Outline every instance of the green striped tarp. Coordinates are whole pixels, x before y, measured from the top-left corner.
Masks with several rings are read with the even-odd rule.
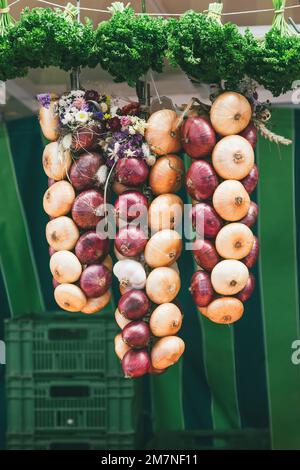
[[[292,109],[275,109],[273,113],[273,131],[293,139],[294,145],[285,147],[260,139],[257,147],[256,156],[260,171],[260,183],[255,196],[260,208],[259,221],[256,228],[261,244],[260,260],[255,270],[257,283],[255,294],[247,304],[243,318],[233,326],[216,325],[200,315],[194,305],[188,290],[190,279],[195,268],[191,253],[186,251],[179,261],[182,281],[182,289],[179,297],[184,313],[182,336],[186,343],[186,351],[182,360],[165,374],[147,381],[151,395],[151,422],[154,433],[164,433],[201,432],[218,448],[227,436],[248,434],[258,437],[254,449],[262,447],[261,436],[267,436],[265,445],[277,449],[300,449],[300,367],[292,363],[292,343],[299,338],[298,268],[300,260],[297,251],[300,241],[297,231],[300,210],[297,206],[300,184],[300,112]],[[48,252],[44,229],[47,219],[42,208],[42,197],[48,181],[42,171],[41,158],[43,145],[37,120],[31,118],[2,124],[0,130],[0,153],[1,157],[0,176],[0,263],[1,321],[8,316],[56,309],[53,297]],[[0,378],[0,422],[2,441],[5,430],[4,410],[3,367]],[[4,327],[0,322],[0,340]],[[180,194],[188,202],[186,192]]]

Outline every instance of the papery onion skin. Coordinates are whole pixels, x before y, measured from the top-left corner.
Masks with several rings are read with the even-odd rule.
[[[117,181],[123,184],[131,187],[135,187],[140,185],[144,183],[147,179],[149,174],[149,169],[145,161],[140,158],[127,158],[119,159],[116,165],[115,169],[115,173]]]
[[[94,314],[101,311],[102,310],[108,305],[111,299],[111,293],[108,289],[102,296],[95,298],[88,298],[86,303],[84,307],[81,311],[82,313],[87,314]]]
[[[241,180],[241,182],[245,188],[248,193],[251,194],[255,189],[257,185],[259,178],[259,172],[258,168],[256,164],[254,164],[254,165],[250,172],[245,178]]]
[[[103,238],[98,234],[94,231],[89,231],[80,236],[75,247],[75,251],[76,255],[82,264],[91,264],[103,261],[108,254],[109,250],[109,238]]]
[[[80,312],[85,306],[87,301],[86,297],[81,289],[77,286],[73,284],[65,283],[64,284],[60,284],[55,288],[54,295],[55,299],[57,303],[62,309],[72,312]]]
[[[239,134],[243,137],[252,145],[253,149],[255,149],[257,144],[258,137],[258,133],[256,128],[253,122],[248,123],[250,124]]]
[[[129,320],[123,316],[120,312],[118,308],[115,311],[115,320],[120,329],[123,329],[127,324],[131,322],[131,320]]]
[[[175,364],[179,360],[183,353],[185,349],[185,345],[184,341],[180,338],[176,336],[168,336],[159,339],[154,345],[151,352],[151,362],[153,367],[157,369],[164,369]]]
[[[197,159],[206,157],[210,155],[213,149],[216,144],[216,136],[214,130],[208,120],[202,117],[198,116],[196,117],[189,117],[183,124],[181,128],[181,135],[183,148],[186,153],[192,158]]]
[[[59,120],[58,116],[55,112],[54,109],[57,103],[57,99],[58,97],[53,94],[51,96],[51,101],[49,107],[41,106],[39,112],[39,121],[43,134],[47,140],[52,141],[56,141],[59,137]]]
[[[222,220],[211,205],[206,203],[199,203],[194,205],[191,211],[192,223],[193,227],[197,234],[203,238],[207,238],[211,239],[216,237],[223,225],[223,221]]]
[[[176,334],[180,330],[182,323],[183,316],[179,308],[175,304],[171,303],[164,303],[166,304],[159,305],[151,314],[149,323],[151,331],[154,336],[159,337],[170,336]]]
[[[148,213],[148,220],[149,226],[151,233],[159,231],[165,229],[174,229],[181,224],[184,206],[183,202],[181,198],[175,194],[168,193],[160,195],[154,199],[150,205]]]
[[[246,302],[251,296],[252,295],[255,288],[255,278],[253,274],[251,272],[250,275],[246,285],[243,290],[238,293],[236,297],[243,302]]]
[[[159,195],[169,193],[174,193],[178,192],[181,188],[183,184],[184,180],[185,170],[183,161],[178,155],[168,154],[170,155],[163,156],[159,158],[151,169],[149,179],[149,184],[152,191],[154,195]]]
[[[124,342],[134,349],[141,349],[147,346],[150,340],[150,328],[148,324],[144,321],[132,321],[123,328],[122,333],[122,338]]]
[[[198,307],[206,307],[213,299],[214,295],[213,288],[211,283],[209,274],[203,271],[198,271],[192,275],[190,291],[192,295],[193,299],[195,303]]]
[[[214,208],[220,217],[227,221],[232,222],[237,221],[246,216],[248,212],[250,205],[250,198],[243,185],[239,181],[233,180],[225,180],[217,187],[214,193],[213,198],[213,204]]]
[[[116,201],[114,206],[117,219],[121,219],[126,222],[130,222],[146,213],[148,206],[148,201],[146,197],[141,192],[134,190],[127,190],[118,197]]]
[[[111,286],[112,278],[112,274],[105,266],[101,265],[91,265],[86,268],[83,272],[80,279],[80,286],[82,290],[88,298],[96,298],[102,296]]]
[[[82,267],[77,257],[70,251],[62,250],[58,251],[51,256],[50,263],[50,269],[53,276],[59,283],[73,283],[77,281],[80,277],[82,271]]]
[[[252,232],[249,227],[239,222],[237,223],[231,223],[224,226],[217,235],[215,243],[216,249],[220,256],[226,259],[232,259],[239,260],[243,258],[249,254],[253,245],[254,237]]]
[[[118,305],[118,309],[121,314],[126,318],[130,320],[139,320],[145,316],[148,312],[150,308],[150,303],[148,298],[144,291],[135,289],[133,289],[123,294],[119,301]]]
[[[65,215],[69,213],[72,207],[75,197],[75,192],[71,184],[66,181],[61,180],[50,186],[45,193],[43,199],[43,207],[45,211],[49,216],[53,217],[57,217]]]
[[[76,198],[73,205],[72,210],[72,217],[74,221],[80,228],[84,229],[88,229],[95,228],[99,221],[103,219],[103,206],[104,200],[103,196],[101,192],[96,190],[91,189],[81,192]]]
[[[252,202],[251,200],[250,205],[247,215],[242,219],[239,222],[244,224],[248,226],[249,228],[253,227],[256,222],[258,216],[259,210],[257,205],[253,200]]]
[[[157,304],[161,304],[171,302],[175,299],[180,289],[181,284],[179,275],[173,268],[167,267],[161,267],[155,269],[151,271],[147,279],[146,284],[146,293],[150,300]]]
[[[240,261],[231,259],[229,260],[224,260],[217,264],[214,268],[211,274],[211,283],[214,289],[218,294],[223,295],[234,295],[241,291],[245,286],[248,280],[249,276],[248,269],[245,264]]]
[[[210,115],[211,122],[213,127],[217,133],[223,136],[238,134],[242,132],[248,125],[252,116],[252,110],[249,101],[242,95],[232,91],[220,94],[214,102],[211,108]]]
[[[251,269],[255,264],[258,258],[259,254],[259,242],[256,236],[254,236],[254,240],[252,248],[249,254],[244,258],[241,261],[246,265],[248,269]]]
[[[214,170],[211,165],[207,162],[202,160],[198,160],[193,162],[188,171],[186,177],[186,187],[188,192],[192,198],[199,201],[209,199],[213,194],[218,185],[218,178]]]
[[[254,152],[252,146],[246,139],[239,135],[231,135],[225,137],[218,142],[213,151],[212,158],[213,167],[219,176],[225,179],[240,180],[246,177],[254,166]]]
[[[98,185],[97,178],[97,171],[99,170],[100,166],[104,164],[104,160],[100,155],[95,152],[91,152],[89,153],[85,153],[79,156],[79,158],[75,160],[70,170],[70,180],[72,184],[77,191],[81,191],[89,189],[94,187]]]
[[[211,272],[215,265],[221,260],[217,252],[213,243],[208,240],[196,239],[193,245],[193,253],[196,263],[202,268],[206,271]]]
[[[71,147],[73,151],[78,152],[85,152],[95,145],[97,141],[99,133],[101,132],[100,128],[96,126],[91,127],[81,127],[75,131],[72,135],[72,142]]]
[[[65,178],[70,168],[72,162],[71,153],[68,151],[62,152],[58,142],[51,142],[45,146],[43,154],[43,167],[45,172],[48,177],[57,181],[61,180]]]
[[[46,236],[48,244],[56,251],[63,250],[73,250],[76,244],[79,237],[79,231],[76,225],[71,218],[65,216],[61,216],[52,220],[50,220],[46,226]]]
[[[146,263],[152,268],[155,268],[165,266],[171,266],[179,257],[181,253],[182,249],[182,240],[180,234],[174,230],[165,229],[156,233],[151,237],[146,246],[144,254]]]
[[[206,314],[207,318],[213,322],[219,324],[231,324],[239,320],[242,316],[244,312],[244,308],[243,304],[239,299],[232,297],[222,297],[216,299],[212,302],[208,306]]]
[[[130,257],[134,257],[138,255],[143,252],[145,247],[147,243],[147,236],[143,230],[139,228],[134,225],[129,225],[120,229],[116,235],[115,244],[117,250],[121,255]]]
[[[151,365],[150,357],[146,349],[138,350],[134,350],[130,349],[125,355],[122,360],[122,366],[125,378],[135,378],[140,377],[148,373]]]
[[[148,120],[145,136],[147,142],[153,152],[158,155],[164,155],[177,152],[181,149],[180,132],[178,125],[178,117],[175,111],[166,109],[162,110],[159,110],[153,113]]]
[[[122,361],[122,360],[125,355],[130,349],[130,347],[123,341],[121,332],[119,334],[115,336],[114,342],[115,348],[115,352],[119,359]]]

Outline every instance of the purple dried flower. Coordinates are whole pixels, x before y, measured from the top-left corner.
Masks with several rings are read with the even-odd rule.
[[[100,98],[99,93],[97,91],[93,90],[87,90],[85,93],[84,97],[86,101],[92,101],[99,102]]]
[[[40,105],[45,108],[48,109],[50,108],[51,98],[51,97],[50,93],[46,93],[42,94],[38,94],[37,96],[37,100],[38,100]]]

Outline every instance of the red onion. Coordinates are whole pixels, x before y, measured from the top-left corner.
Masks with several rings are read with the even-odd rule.
[[[101,132],[100,128],[96,126],[91,127],[81,127],[72,134],[72,141],[71,146],[72,150],[76,152],[85,151],[89,150],[93,146],[94,146],[98,138],[98,136]]]
[[[241,182],[244,186],[247,192],[250,194],[254,191],[257,185],[259,177],[259,171],[257,166],[255,165],[254,165],[250,172],[245,178],[241,180]]]
[[[250,205],[247,215],[242,219],[239,222],[244,224],[248,226],[250,228],[254,225],[257,219],[259,210],[257,205],[253,200],[252,202],[251,200]]]
[[[211,272],[215,265],[221,260],[217,252],[213,243],[208,240],[196,239],[193,245],[193,253],[196,263],[206,271]]]
[[[254,266],[257,260],[259,253],[259,242],[256,236],[254,236],[254,240],[253,245],[249,254],[244,258],[241,261],[250,269]]]
[[[80,286],[83,291],[88,298],[96,298],[101,296],[110,288],[112,280],[112,275],[110,271],[103,265],[91,265],[86,268],[83,272],[80,279]]]
[[[75,249],[75,253],[77,257],[82,264],[90,264],[103,261],[107,255],[109,251],[109,238],[101,238],[100,235],[93,231],[89,231],[82,235],[77,242]]]
[[[246,302],[251,296],[254,290],[255,286],[255,278],[253,274],[251,272],[250,275],[245,287],[236,295],[237,298],[243,302]]]
[[[122,338],[125,343],[134,349],[140,349],[146,347],[149,342],[151,334],[149,324],[143,321],[132,321],[125,326],[122,331]]]
[[[249,124],[240,135],[246,139],[252,145],[253,149],[255,149],[257,142],[257,130],[253,122],[250,122]]]
[[[140,192],[135,190],[131,190],[125,192],[118,197],[115,203],[115,208],[117,219],[119,218],[127,222],[129,222],[145,214],[148,208],[148,201],[146,197]]]
[[[199,160],[192,163],[187,173],[186,178],[186,187],[188,192],[192,198],[198,200],[205,199],[209,199],[213,194],[215,190],[218,185],[218,179],[216,174],[211,165],[206,161]]]
[[[143,159],[139,158],[123,158],[118,161],[116,165],[116,171],[115,169],[116,177],[117,181],[128,186],[137,186],[145,182],[148,177],[149,173],[149,169],[147,165]]]
[[[223,226],[223,222],[222,220],[211,205],[206,203],[199,203],[194,205],[191,211],[192,222],[194,230],[203,238],[215,238],[218,233]]]
[[[56,181],[52,178],[48,178],[48,187],[52,186]]]
[[[52,284],[54,289],[60,284],[57,280],[56,282],[56,279],[52,278]]]
[[[116,250],[124,256],[132,257],[137,255],[143,252],[145,247],[147,243],[147,237],[143,230],[134,225],[129,225],[126,227],[122,227],[116,235],[115,244]]]
[[[210,155],[213,149],[216,144],[216,136],[214,131],[210,123],[205,118],[198,116],[200,117],[189,117],[183,124],[181,129],[182,143],[184,151],[192,158],[198,159],[199,158],[203,158]]]
[[[213,300],[214,294],[209,274],[203,271],[198,271],[192,275],[190,291],[193,297],[195,304],[199,307],[205,307]]]
[[[89,189],[97,185],[97,171],[99,170],[100,166],[104,164],[104,161],[100,154],[93,152],[91,153],[85,153],[80,156],[73,164],[70,170],[70,180],[75,190],[80,191],[84,190]]]
[[[129,350],[123,358],[122,362],[122,366],[124,374],[126,378],[135,378],[140,377],[148,373],[149,369],[150,369],[151,363],[149,355],[146,349],[141,350]]]
[[[75,200],[73,204],[72,211],[72,217],[75,223],[81,228],[86,229],[90,228],[94,228],[103,217],[103,207],[104,199],[102,193],[96,190],[89,189],[83,192],[78,195]]]
[[[51,257],[55,252],[56,254],[56,250],[54,250],[51,246],[49,246],[49,251],[48,249],[49,252],[49,256]]]
[[[118,309],[121,314],[126,318],[130,320],[138,320],[145,316],[148,312],[150,308],[150,302],[146,294],[141,290],[133,289],[123,294],[119,301],[118,305]]]

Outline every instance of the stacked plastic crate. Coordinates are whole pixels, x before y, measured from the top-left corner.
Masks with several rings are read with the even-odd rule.
[[[57,317],[50,316],[6,321],[6,341],[7,355],[6,384],[8,424],[7,439],[7,449],[112,449],[134,449],[135,435],[135,415],[133,407],[134,385],[132,381],[126,380],[122,377],[120,365],[115,356],[112,345],[116,332],[114,324],[108,316],[90,319],[64,317],[61,313]]]

